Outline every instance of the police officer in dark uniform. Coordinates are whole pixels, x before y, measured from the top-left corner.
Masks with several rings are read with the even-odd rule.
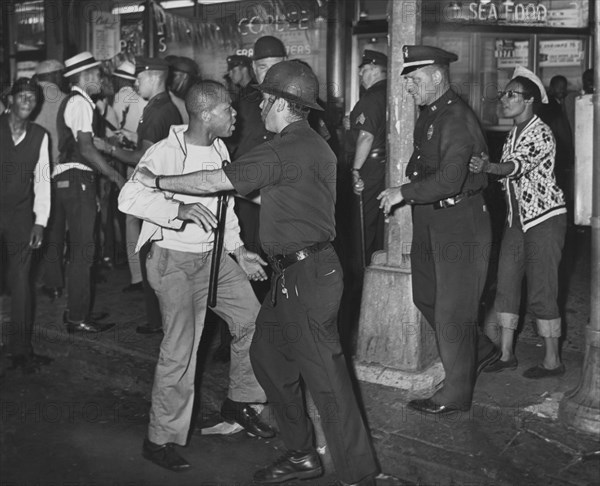
[[[262,100],[262,95],[254,86],[256,82],[252,68],[252,61],[248,56],[238,55],[232,55],[227,58],[227,73],[232,84],[237,87],[238,91],[233,98],[233,105],[237,112],[236,123],[236,128],[233,135],[226,142],[233,158],[246,152],[273,136],[265,129],[260,116],[261,111],[259,106]]]
[[[359,68],[359,74],[361,85],[365,90],[350,114],[350,146],[348,152],[348,161],[351,166],[354,193],[362,195],[362,206],[358,209],[363,212],[364,223],[361,230],[354,232],[362,238],[360,247],[364,254],[365,262],[369,262],[374,251],[383,249],[384,218],[376,198],[385,186],[386,136],[387,72],[388,59],[385,54],[371,50],[365,50]]]
[[[413,207],[413,239],[411,251],[414,302],[435,331],[440,356],[446,375],[444,384],[431,398],[409,401],[409,407],[427,413],[437,414],[470,409],[476,375],[485,367],[498,359],[501,353],[485,335],[478,336],[478,307],[486,277],[491,236],[490,222],[482,193],[487,183],[486,176],[470,173],[468,168],[471,155],[487,151],[484,136],[475,115],[450,87],[448,65],[457,59],[456,55],[438,48],[426,46],[404,46],[404,62],[402,74],[407,78],[409,92],[422,109],[414,129],[414,151],[406,169],[410,183],[384,190],[379,197],[386,215],[394,204],[407,203]]]
[[[155,143],[167,137],[171,126],[182,124],[182,120],[179,111],[172,101],[166,87],[169,70],[169,64],[161,58],[136,58],[136,78],[135,87],[139,95],[148,102],[144,109],[137,128],[137,146],[135,151],[127,150],[116,145],[112,145],[105,140],[94,140],[98,148],[130,166],[135,167],[146,151]],[[149,244],[140,249],[140,261],[143,279],[142,286],[145,298],[147,323],[136,328],[137,332],[141,334],[153,334],[162,332],[162,321],[158,301],[154,292],[147,280],[145,261],[149,252]],[[128,291],[139,289],[140,284],[131,284],[133,288]]]
[[[279,483],[292,479],[306,479],[320,476],[323,471],[318,453],[314,449],[313,429],[305,408],[301,382],[306,385],[316,404],[338,476],[346,483],[374,484],[377,467],[367,431],[360,412],[338,336],[337,314],[343,287],[341,266],[331,242],[335,235],[334,218],[336,157],[325,141],[307,124],[308,109],[321,109],[316,102],[318,87],[317,77],[306,65],[292,61],[284,61],[271,68],[259,88],[263,92],[262,115],[266,128],[276,134],[272,140],[257,147],[222,170],[196,172],[182,176],[157,177],[146,169],[140,169],[134,177],[146,185],[188,193],[203,194],[235,189],[243,196],[259,189],[262,200],[260,232],[262,246],[275,273],[270,291],[264,301],[257,320],[251,355],[254,371],[274,411],[287,452],[275,463],[256,472],[254,480],[266,483]]]

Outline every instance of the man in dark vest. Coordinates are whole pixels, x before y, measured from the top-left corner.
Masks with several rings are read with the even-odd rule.
[[[96,176],[99,172],[121,188],[125,181],[119,172],[110,166],[93,144],[95,109],[91,96],[101,93],[101,75],[99,64],[89,52],[83,52],[65,61],[65,77],[69,79],[71,90],[68,96],[62,103],[57,116],[57,126],[59,138],[59,159],[52,173],[52,186],[55,198],[48,239],[47,268],[44,276],[46,288],[58,288],[63,286],[62,259],[66,225],[69,229],[70,245],[70,254],[67,277],[68,289],[67,309],[64,314],[64,321],[69,332],[79,331],[91,333],[104,332],[115,324],[96,323],[94,317],[98,320],[104,316],[91,316],[91,294],[90,271],[94,256],[94,229],[96,214]]]
[[[46,357],[34,355],[32,347],[33,307],[29,276],[32,251],[41,247],[43,234],[50,212],[50,186],[47,176],[49,169],[49,139],[45,130],[37,124],[29,122],[29,118],[41,96],[41,91],[36,82],[21,77],[12,86],[8,99],[8,110],[0,116],[0,222],[0,247],[3,255],[7,255],[8,271],[8,282],[11,292],[11,323],[3,326],[6,355],[12,362],[8,369],[21,368],[28,373],[51,361]],[[6,361],[3,357],[0,363],[0,374],[4,373]]]

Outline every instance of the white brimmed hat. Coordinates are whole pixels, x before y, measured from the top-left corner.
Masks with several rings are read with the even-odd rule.
[[[63,75],[64,77],[68,77],[75,74],[90,68],[95,67],[101,64],[101,61],[97,61],[89,51],[85,51],[66,60],[65,61],[65,71]]]
[[[538,76],[528,69],[520,65],[518,65],[515,69],[511,80],[515,78],[520,76],[528,79],[533,82],[537,85],[540,92],[541,98],[541,103],[546,104],[549,102],[547,94],[542,82]]]
[[[113,76],[119,77],[125,79],[135,81],[136,79],[135,73],[135,69],[136,69],[134,64],[128,61],[125,61],[119,65],[117,69],[113,72]]]

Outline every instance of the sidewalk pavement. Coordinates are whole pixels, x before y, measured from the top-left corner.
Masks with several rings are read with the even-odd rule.
[[[522,371],[542,360],[541,341],[529,332],[522,332],[517,348],[519,369],[495,374],[481,373],[476,388],[471,411],[436,417],[424,415],[406,408],[407,401],[415,397],[399,390],[367,383],[358,385],[382,470],[386,474],[403,479],[394,484],[445,485],[585,485],[600,484],[600,460],[593,452],[600,449],[600,439],[569,428],[557,419],[559,400],[578,384],[583,358],[583,329],[587,319],[585,274],[571,286],[573,294],[567,300],[567,310],[572,306],[568,337],[562,354],[567,371],[564,376],[531,381],[522,377]],[[145,322],[142,293],[125,294],[120,291],[129,282],[126,268],[116,268],[106,274],[106,281],[97,285],[95,311],[108,311],[112,315],[106,320],[118,322],[113,329],[98,335],[67,334],[62,323],[64,296],[53,303],[38,292],[34,344],[37,353],[49,355],[62,362],[67,362],[73,371],[105,380],[108,386],[149,397],[161,335],[136,335],[135,328]],[[213,361],[214,341],[208,337],[202,348],[203,368],[200,384],[201,408],[197,421],[207,423],[214,419],[226,394],[228,365]],[[2,320],[6,322],[7,298],[2,298]],[[208,335],[213,326],[207,323]]]

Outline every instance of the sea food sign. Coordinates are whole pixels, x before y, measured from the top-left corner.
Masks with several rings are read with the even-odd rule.
[[[498,6],[492,2],[473,2],[469,4],[469,10],[470,20],[481,22],[496,22],[502,19],[508,23],[534,22],[535,23],[546,23],[548,14],[547,8],[543,4],[529,3],[519,3],[511,1],[505,1]]]
[[[539,1],[521,1],[507,0],[501,1],[482,0],[473,2],[447,1],[422,2],[422,13],[424,20],[432,22],[451,22],[485,24],[524,24],[547,25],[549,18],[549,8]]]

